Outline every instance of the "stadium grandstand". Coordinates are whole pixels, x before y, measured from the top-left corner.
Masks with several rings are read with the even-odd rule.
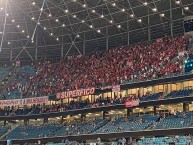
[[[193,140],[193,24],[193,0],[0,0],[0,102],[0,145],[119,145],[193,145]]]

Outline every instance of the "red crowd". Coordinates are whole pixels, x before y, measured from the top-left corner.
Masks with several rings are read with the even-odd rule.
[[[81,88],[95,87],[99,87],[124,83],[131,81],[140,80],[153,79],[168,75],[175,73],[183,73],[183,61],[187,58],[188,54],[193,52],[186,50],[188,43],[189,39],[193,39],[189,36],[178,36],[174,37],[163,38],[159,39],[148,45],[138,44],[134,46],[130,46],[124,47],[117,49],[111,49],[107,51],[103,52],[97,52],[96,54],[88,56],[75,56],[67,59],[63,59],[58,63],[52,64],[48,61],[40,62],[34,66],[37,72],[35,76],[29,78],[26,83],[21,92],[22,96],[29,95],[33,95],[37,96],[55,94],[55,93],[67,90],[73,90]]]

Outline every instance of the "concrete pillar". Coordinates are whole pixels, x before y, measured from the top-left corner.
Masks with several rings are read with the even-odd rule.
[[[170,91],[168,93],[172,92],[172,84],[169,85]]]
[[[101,98],[103,101],[104,97],[104,93],[102,93]]]
[[[43,108],[45,109],[46,108],[46,104],[44,102],[43,104]]]
[[[63,99],[61,99],[61,105],[63,105]]]
[[[25,126],[29,124],[29,119],[24,119],[24,124]]]
[[[140,97],[144,95],[143,92],[143,88],[139,88],[140,96]]]
[[[86,114],[81,114],[81,121],[85,120],[86,118]]]
[[[153,112],[155,116],[157,113],[157,107],[155,106],[153,106]]]
[[[82,96],[78,98],[80,103],[82,100]]]
[[[44,118],[43,120],[43,124],[47,124],[48,122],[48,118]]]
[[[186,102],[184,103],[183,104],[183,112],[185,112],[189,111],[189,104],[190,103]]]
[[[103,111],[103,121],[105,119],[108,113],[107,111]]]
[[[127,112],[127,117],[128,117],[133,115],[133,109],[129,109],[128,107]]]
[[[180,89],[183,90],[184,88],[184,82],[181,82],[180,85]]]
[[[61,125],[63,122],[64,116],[61,116]]]
[[[126,89],[125,92],[126,95],[128,95],[128,89]]]
[[[6,126],[7,121],[4,121],[4,126]]]
[[[152,86],[152,94],[155,94],[156,90],[155,92],[155,86]]]
[[[23,110],[26,110],[27,109],[27,105],[24,105],[23,108]]]

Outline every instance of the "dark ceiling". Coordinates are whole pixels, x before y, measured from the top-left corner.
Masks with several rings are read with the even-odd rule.
[[[18,59],[23,60],[33,60],[45,58],[58,58],[70,55],[85,54],[90,54],[95,52],[118,47],[129,44],[151,40],[161,37],[181,34],[184,32],[183,27],[183,18],[188,15],[192,15],[193,11],[193,0],[181,0],[178,5],[175,0],[94,0],[0,0],[0,41],[2,41],[2,49],[0,53],[0,61],[13,61]],[[189,9],[184,10],[187,6]]]

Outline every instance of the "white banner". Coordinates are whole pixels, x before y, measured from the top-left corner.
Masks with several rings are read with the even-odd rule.
[[[5,100],[0,100],[0,106],[16,106],[27,105],[40,104],[47,103],[48,101],[48,96],[43,96],[45,97],[39,97],[20,99]]]
[[[120,90],[120,85],[117,85],[112,87],[112,92],[119,92]]]

